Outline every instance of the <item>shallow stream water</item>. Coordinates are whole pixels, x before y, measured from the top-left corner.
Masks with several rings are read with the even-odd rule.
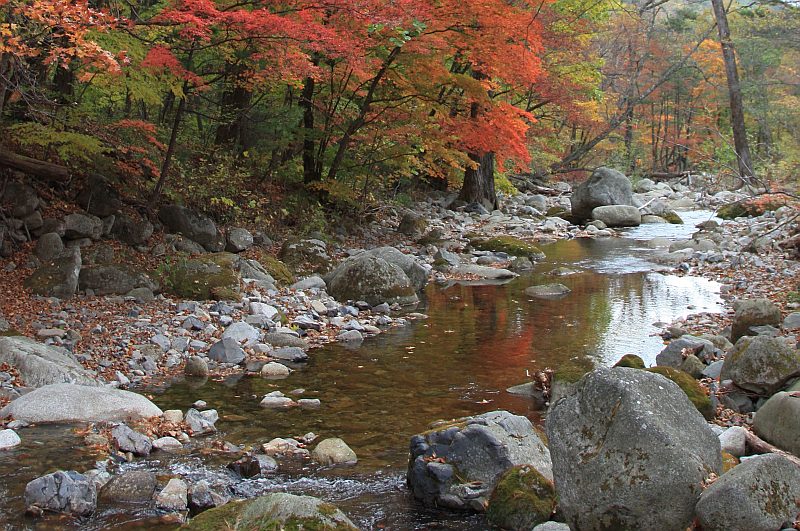
[[[667,275],[647,259],[653,252],[644,242],[656,237],[683,239],[693,234],[695,224],[710,218],[707,212],[684,212],[685,225],[647,225],[628,231],[624,238],[567,240],[543,247],[547,258],[530,274],[501,285],[458,283],[428,286],[421,309],[430,317],[364,341],[358,348],[334,344],[311,351],[309,365],[283,380],[266,380],[259,377],[236,377],[202,382],[181,380],[148,391],[161,409],[186,409],[199,398],[220,412],[217,439],[255,447],[275,437],[286,437],[313,432],[322,438],[342,437],[360,457],[356,467],[325,470],[299,463],[268,479],[232,482],[236,494],[250,496],[276,490],[315,495],[339,505],[362,529],[487,529],[486,521],[479,515],[454,515],[425,509],[413,500],[404,486],[409,438],[432,422],[503,408],[541,423],[540,411],[527,399],[510,395],[504,389],[526,381],[526,374],[547,367],[554,368],[573,358],[590,358],[596,365],[610,365],[626,353],[638,354],[651,366],[662,345],[658,325],[692,313],[722,311],[718,284],[697,277]],[[160,528],[150,507],[102,507],[94,516],[81,522],[48,519],[41,522],[23,518],[22,490],[30,479],[59,468],[83,470],[93,467],[94,457],[86,453],[79,437],[64,427],[39,427],[21,431],[23,446],[0,455],[0,520],[10,529],[86,528]],[[181,474],[190,480],[204,478],[233,481],[223,466],[231,459],[190,448],[183,454],[139,460],[129,466]],[[319,410],[266,411],[257,405],[264,394],[276,390],[287,392],[304,388],[303,396],[322,400]],[[573,292],[559,300],[530,299],[523,290],[531,284],[561,282]],[[561,265],[578,271],[575,275],[555,277],[548,273]]]

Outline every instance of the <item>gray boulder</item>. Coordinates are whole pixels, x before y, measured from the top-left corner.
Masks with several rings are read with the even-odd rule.
[[[781,389],[791,378],[800,375],[800,349],[797,348],[794,340],[786,337],[755,336],[755,337],[746,336],[739,339],[732,350],[726,355],[720,376],[722,380],[730,379],[740,388],[765,396],[769,396]]]
[[[191,407],[187,412],[184,419],[189,428],[190,431],[193,436],[209,434],[217,431],[214,425],[216,420],[215,418],[216,412],[215,410],[210,410],[201,412]]]
[[[311,453],[311,457],[320,464],[325,466],[332,465],[355,464],[357,461],[357,455],[341,438],[329,438],[320,442]]]
[[[686,359],[684,355],[694,355],[701,360],[711,361],[718,357],[722,357],[722,352],[716,348],[711,341],[698,337],[690,335],[684,335],[679,338],[671,341],[656,357],[656,362],[657,366],[664,366],[680,369]]]
[[[265,289],[272,289],[276,286],[276,281],[272,275],[266,270],[262,264],[255,260],[246,259],[239,260],[238,269],[242,279],[250,279],[255,280],[258,285]]]
[[[157,483],[156,475],[152,472],[143,470],[129,470],[113,477],[100,491],[99,496],[100,500],[106,502],[139,503],[151,502]]]
[[[224,250],[225,244],[225,239],[213,221],[206,216],[179,205],[167,205],[159,209],[158,218],[171,233],[179,233],[199,244],[209,252],[220,252]]]
[[[145,244],[151,237],[154,231],[153,223],[146,219],[136,219],[130,216],[123,214],[117,214],[115,222],[112,228],[112,234],[120,241],[132,246],[137,246]]]
[[[80,365],[67,351],[58,347],[45,345],[26,337],[16,336],[14,337],[0,337],[0,363],[7,364],[17,369],[23,382],[29,387],[40,387],[51,384],[62,383],[73,383],[90,386],[99,385],[94,376]]]
[[[238,253],[243,251],[249,248],[253,245],[254,241],[252,234],[247,230],[243,228],[233,228],[228,230],[226,236],[226,245],[225,249],[227,252]]]
[[[596,207],[610,205],[625,205],[634,206],[631,181],[622,173],[613,169],[602,167],[595,170],[588,180],[576,186],[570,199],[572,215],[579,220],[591,219],[592,212]]]
[[[48,262],[53,260],[63,253],[65,247],[61,238],[57,233],[46,233],[41,236],[37,242],[35,250],[35,255],[44,262]]]
[[[798,504],[800,497],[800,468],[784,457],[774,454],[767,454],[749,458],[723,475],[702,493],[696,507],[696,513],[704,531],[723,531],[736,530],[759,531],[773,531],[792,526],[800,511]]]
[[[182,479],[176,478],[171,478],[163,489],[156,495],[155,500],[156,506],[161,509],[169,511],[183,512],[187,509],[188,503],[188,486]]]
[[[416,291],[422,290],[428,282],[428,274],[426,269],[412,256],[401,252],[393,247],[386,246],[366,251],[365,253],[382,259],[389,263],[398,267],[404,272],[411,282]]]
[[[608,205],[594,208],[591,213],[592,219],[601,221],[609,227],[628,227],[637,226],[642,223],[642,217],[639,209],[633,206],[621,205]]]
[[[116,214],[122,205],[119,195],[111,184],[105,179],[99,176],[94,176],[90,178],[87,186],[83,188],[76,198],[76,202],[88,213],[101,217],[105,217]]]
[[[40,513],[44,511],[81,516],[89,515],[96,509],[97,501],[97,493],[94,481],[76,471],[59,471],[34,479],[26,485],[24,495],[27,512]]]
[[[365,253],[344,260],[330,275],[326,280],[330,294],[340,301],[354,300],[353,301],[363,300],[373,306],[386,302],[390,304],[395,302],[404,305],[411,305],[419,302],[415,288],[406,274],[401,268],[377,256]]]
[[[278,348],[269,352],[268,355],[272,358],[288,362],[304,362],[308,360],[308,354],[300,347],[288,346]]]
[[[95,216],[77,213],[67,215],[64,219],[65,229],[65,239],[75,240],[85,238],[89,238],[93,240],[99,240],[103,233],[103,223],[101,219]]]
[[[786,316],[783,322],[783,329],[789,331],[796,331],[800,330],[800,312],[792,312]]]
[[[525,294],[535,298],[558,298],[568,294],[572,291],[561,283],[552,283],[550,284],[546,284],[531,286],[525,289]]]
[[[201,480],[191,485],[189,489],[188,497],[189,507],[194,513],[198,513],[216,507],[224,505],[230,501],[230,497],[219,489],[214,488],[205,480]]]
[[[327,245],[324,241],[317,239],[306,239],[304,240],[288,240],[284,242],[279,253],[279,258],[285,263],[301,270],[320,273],[325,273],[330,269],[331,259],[328,253]]]
[[[153,447],[152,440],[148,437],[140,433],[133,430],[125,424],[119,424],[112,429],[111,436],[117,448],[124,452],[130,452],[138,456],[146,456],[150,454]]]
[[[414,496],[428,506],[485,511],[486,503],[500,476],[511,467],[524,464],[530,465],[548,479],[553,479],[549,452],[527,418],[514,415],[506,411],[495,411],[472,417],[463,418],[448,423],[434,424],[429,431],[413,436],[411,440],[407,482]]]
[[[153,290],[157,289],[157,284],[146,274],[124,266],[114,265],[96,265],[82,267],[79,276],[79,290],[92,290],[96,295],[101,296],[116,294],[126,294],[134,289],[143,287]]]
[[[34,294],[48,297],[69,298],[77,292],[80,271],[82,263],[80,251],[78,247],[65,248],[63,253],[51,261],[43,263],[25,282],[25,286],[31,289]]]
[[[474,276],[481,279],[492,280],[505,280],[515,278],[519,276],[518,274],[506,269],[500,268],[496,268],[474,264],[461,264],[450,269],[453,274]]]
[[[105,387],[93,387],[64,383],[43,386],[18,398],[0,410],[0,418],[10,417],[30,423],[64,423],[130,421],[160,416],[162,412],[159,408],[144,396],[131,392]]]
[[[5,189],[0,198],[2,202],[10,206],[10,213],[13,218],[23,218],[30,215],[40,207],[40,200],[35,190],[28,185],[13,181],[5,184]]]
[[[226,337],[212,345],[208,353],[209,358],[220,363],[238,364],[244,361],[246,356],[239,344],[234,338]]]
[[[337,508],[331,504],[310,496],[300,496],[284,493],[271,493],[257,498],[229,503],[220,507],[208,510],[194,517],[184,528],[190,531],[195,530],[217,529],[220,522],[236,522],[236,529],[316,529],[322,531],[357,531],[355,525]]]
[[[560,508],[571,528],[584,530],[631,529],[685,530],[693,521],[695,504],[703,488],[703,483],[711,473],[720,473],[722,466],[719,440],[679,386],[663,376],[638,369],[624,368],[599,368],[589,373],[576,384],[574,392],[551,405],[546,424]]]
[[[789,392],[779,392],[771,397],[755,414],[753,430],[763,439],[800,457],[800,398]]]
[[[223,340],[228,338],[232,339],[238,343],[243,343],[249,346],[253,346],[259,341],[261,334],[258,329],[243,321],[237,321],[228,326],[225,330],[222,335]]]
[[[731,334],[731,339],[734,343],[741,337],[747,335],[754,335],[750,329],[750,327],[763,325],[780,326],[782,317],[780,309],[769,300],[762,298],[737,301],[734,304],[735,315],[732,323]]]
[[[413,238],[417,238],[423,235],[426,231],[428,226],[428,222],[426,219],[415,212],[411,211],[407,211],[402,217],[398,226],[398,232],[405,235]]]

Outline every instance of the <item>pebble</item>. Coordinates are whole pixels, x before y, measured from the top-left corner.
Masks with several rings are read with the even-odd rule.
[[[17,446],[21,444],[21,439],[14,430],[10,429],[6,429],[1,431],[0,432],[0,450],[6,450]]]

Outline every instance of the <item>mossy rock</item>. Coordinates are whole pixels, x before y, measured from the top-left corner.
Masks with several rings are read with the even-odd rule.
[[[756,198],[752,198],[742,201],[725,205],[719,208],[717,212],[717,216],[723,219],[729,220],[739,217],[752,217],[759,216],[769,211],[774,211],[787,204],[786,198],[782,196],[772,195],[764,195]]]
[[[708,420],[712,420],[715,416],[715,411],[710,399],[701,385],[689,374],[680,370],[668,367],[655,367],[644,370],[659,374],[671,380],[680,387],[702,415]]]
[[[563,217],[569,213],[566,208],[562,206],[551,206],[546,212],[547,217]]]
[[[278,259],[270,255],[263,255],[259,261],[267,272],[280,284],[287,286],[295,282],[295,277],[287,265]]]
[[[684,224],[683,220],[674,210],[668,210],[659,215],[663,218],[670,224]]]
[[[11,337],[22,336],[23,334],[17,330],[12,328],[10,328],[10,329],[2,331],[0,331],[0,337]]]
[[[717,211],[716,215],[721,219],[730,220],[734,219],[738,217],[743,217],[747,215],[747,212],[742,202],[737,202],[721,206]]]
[[[498,236],[489,238],[475,238],[470,240],[471,246],[478,250],[497,252],[504,252],[512,256],[526,257],[538,260],[544,259],[545,255],[539,248],[532,244],[521,239],[509,236]]]
[[[168,264],[162,267],[162,284],[166,290],[182,298],[197,300],[238,300],[240,296],[240,280],[236,267],[239,257],[230,253],[218,253],[201,256],[193,259],[183,259],[174,264]]]
[[[570,394],[575,385],[585,375],[594,369],[595,365],[591,358],[585,356],[571,359],[557,367],[553,374],[551,385],[550,402],[554,403],[561,398]]]
[[[529,465],[518,465],[505,472],[498,481],[490,498],[487,511],[487,518],[490,523],[503,529],[520,530],[529,530],[539,524],[548,521],[556,506],[556,496],[555,489],[552,483],[533,467]]]
[[[335,506],[309,496],[299,496],[283,493],[274,493],[253,499],[233,502],[204,512],[190,520],[182,529],[201,531],[352,531],[357,529],[351,521]]]
[[[645,369],[646,367],[644,362],[642,358],[636,355],[630,354],[625,354],[613,367],[624,367],[638,369]]]
[[[722,454],[723,470],[723,474],[727,472],[739,464],[740,460],[736,457],[729,453],[723,451]]]

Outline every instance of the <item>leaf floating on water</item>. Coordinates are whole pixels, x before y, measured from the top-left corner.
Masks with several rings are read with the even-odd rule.
[[[478,401],[475,403],[480,404],[488,404],[492,402],[492,400],[483,399],[483,400]]]

